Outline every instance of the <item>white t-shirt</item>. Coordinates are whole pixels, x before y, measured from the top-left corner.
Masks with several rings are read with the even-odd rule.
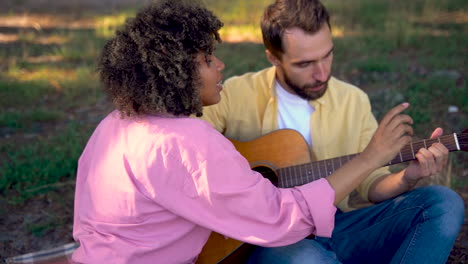
[[[310,146],[312,147],[311,136],[310,120],[311,114],[316,110],[309,104],[308,100],[302,98],[295,94],[292,94],[287,91],[276,80],[275,85],[278,101],[278,123],[279,129],[290,128],[288,129],[293,129],[301,133]]]

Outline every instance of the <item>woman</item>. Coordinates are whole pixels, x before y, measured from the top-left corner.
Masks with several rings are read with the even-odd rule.
[[[202,107],[217,103],[220,99],[223,63],[212,54],[216,42],[220,42],[218,31],[223,25],[213,14],[202,7],[180,1],[167,0],[153,4],[143,9],[120,30],[104,47],[99,64],[100,75],[106,91],[116,107],[98,126],[89,140],[79,160],[75,196],[74,239],[81,244],[71,259],[77,263],[194,263],[212,230],[235,239],[264,246],[280,246],[293,243],[311,234],[330,236],[333,230],[335,205],[374,169],[388,162],[409,139],[404,133],[411,133],[411,128],[406,124],[411,118],[399,114],[408,104],[399,105],[389,113],[366,151],[330,176],[299,187],[284,189],[277,188],[259,174],[251,170],[248,163],[235,149],[232,144],[207,123],[189,116],[202,114]]]

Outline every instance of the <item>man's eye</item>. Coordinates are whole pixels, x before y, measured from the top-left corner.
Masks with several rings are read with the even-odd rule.
[[[310,65],[310,63],[308,62],[303,62],[305,63],[300,63],[296,65],[299,66],[297,67],[304,68]]]

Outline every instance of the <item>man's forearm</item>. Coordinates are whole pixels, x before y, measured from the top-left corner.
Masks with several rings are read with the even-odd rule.
[[[412,189],[416,182],[412,183],[407,181],[403,178],[406,169],[396,173],[389,174],[378,179],[372,184],[369,190],[369,199],[371,202],[378,203],[397,196]]]

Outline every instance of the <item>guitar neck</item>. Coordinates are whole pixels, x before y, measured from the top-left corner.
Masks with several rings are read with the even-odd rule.
[[[422,148],[428,148],[433,144],[438,142],[443,144],[450,152],[460,150],[460,147],[458,143],[458,139],[455,133],[454,134],[442,136],[437,138],[431,139],[427,139],[419,141],[413,142],[403,147],[399,154],[386,165],[391,165],[409,161],[416,159],[415,154]]]
[[[328,176],[360,153],[340,157],[304,164],[278,169],[277,172],[280,176],[280,180],[278,183],[278,187],[284,188],[288,188],[305,184]],[[434,143],[439,142],[446,146],[450,152],[460,150],[457,134],[453,134],[447,135],[432,139],[427,139],[413,142],[403,147],[399,153],[389,163],[384,165],[385,166],[392,165],[413,160],[416,159],[416,153],[422,148],[428,148]]]

